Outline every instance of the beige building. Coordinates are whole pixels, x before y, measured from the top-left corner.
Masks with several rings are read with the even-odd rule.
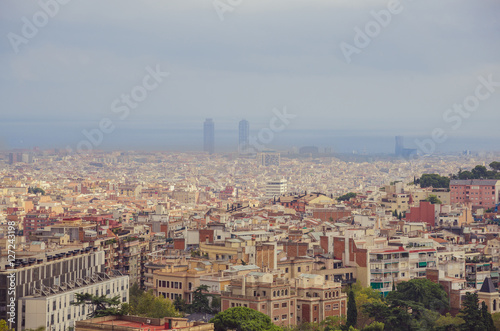
[[[330,281],[325,281],[321,275],[305,274],[301,274],[296,281],[297,309],[297,323],[309,322],[310,323],[318,323],[329,317],[338,316],[345,316],[347,312],[347,297],[346,293],[342,292],[341,283]]]
[[[188,262],[184,260],[179,264],[167,264],[164,269],[153,271],[153,283],[155,287],[155,294],[172,300],[172,301],[179,297],[188,303],[192,303],[192,292],[201,285],[200,277],[215,276],[219,275],[218,265],[214,265],[210,262],[201,260]]]
[[[277,276],[270,273],[252,272],[247,275],[233,280],[227,290],[221,293],[221,310],[223,311],[233,307],[247,307],[263,313],[269,316],[274,324],[278,326],[288,326],[295,325],[297,313],[295,292],[292,288],[289,281],[283,278],[277,278]]]
[[[434,190],[423,188],[425,189],[417,188],[410,190],[410,191],[413,201],[415,205],[420,201],[425,200],[431,195],[435,196],[441,201],[443,205],[450,205],[450,192],[445,189],[434,189]]]

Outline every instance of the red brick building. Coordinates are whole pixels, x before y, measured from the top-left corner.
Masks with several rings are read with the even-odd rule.
[[[60,220],[54,216],[56,215],[47,211],[35,211],[27,214],[25,216],[23,223],[24,234],[25,236],[35,232],[40,229],[49,226],[56,224]]]
[[[410,222],[426,222],[429,226],[434,227],[435,225],[435,220],[436,216],[435,211],[436,206],[427,201],[420,201],[419,207],[410,207],[410,210],[406,214],[406,220]]]

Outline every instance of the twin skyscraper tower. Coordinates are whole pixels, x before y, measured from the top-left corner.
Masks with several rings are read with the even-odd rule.
[[[212,155],[215,151],[215,133],[214,135],[215,128],[213,119],[207,118],[204,123],[203,128],[203,133],[204,137],[203,144],[203,150]],[[249,122],[244,119],[239,122],[238,128],[239,132],[238,137],[238,152],[242,153],[246,151],[248,147],[249,143]]]

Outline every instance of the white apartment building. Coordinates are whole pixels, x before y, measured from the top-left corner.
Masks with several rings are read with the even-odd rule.
[[[266,184],[266,192],[265,197],[268,198],[278,197],[285,194],[287,191],[287,180],[285,179],[276,179],[274,180],[268,181]]]
[[[88,315],[93,307],[85,305],[77,306],[70,304],[77,299],[75,294],[79,293],[82,294],[89,293],[97,296],[106,295],[109,299],[119,295],[122,303],[128,302],[129,298],[129,276],[123,275],[117,272],[113,277],[103,273],[95,274],[91,276],[68,283],[63,286],[42,287],[35,290],[35,294],[31,296],[25,297],[19,300],[19,307],[18,311],[22,313],[21,325],[17,325],[17,330],[28,329],[36,329],[43,326],[48,331],[61,331],[72,330],[75,326],[76,321],[88,319]]]

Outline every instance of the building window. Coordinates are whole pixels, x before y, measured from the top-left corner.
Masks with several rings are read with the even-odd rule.
[[[282,320],[286,320],[287,319],[287,315],[282,315]]]
[[[331,310],[331,305],[326,305],[325,308],[325,310]]]
[[[339,309],[339,307],[338,303],[334,304],[333,303],[333,308],[334,310]]]
[[[283,303],[282,304],[282,308],[286,308],[287,307],[287,303],[285,302]]]
[[[278,309],[279,307],[279,303],[275,303],[274,305],[274,309]]]

